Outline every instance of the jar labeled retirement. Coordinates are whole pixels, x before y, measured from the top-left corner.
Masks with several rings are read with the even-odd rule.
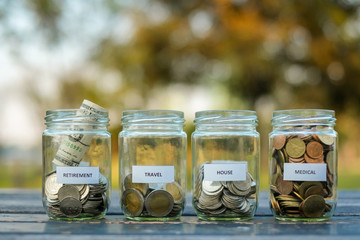
[[[232,110],[224,111],[218,110],[216,111],[206,111],[196,112],[195,125],[196,129],[192,136],[192,167],[193,171],[192,180],[192,202],[196,213],[199,218],[205,220],[238,220],[243,221],[251,219],[254,215],[258,204],[258,176],[260,151],[259,146],[259,135],[256,130],[257,120],[256,113],[252,111],[240,111]]]
[[[51,219],[68,220],[81,220],[99,218],[104,217],[109,206],[109,197],[111,166],[111,136],[107,129],[109,120],[107,111],[103,108],[85,99],[79,109],[65,109],[47,110],[45,119],[47,127],[42,136],[43,148],[43,172],[42,201],[46,212]]]
[[[141,221],[143,220],[164,221],[179,219],[185,206],[186,182],[187,135],[183,130],[184,122],[184,118],[183,113],[178,111],[157,110],[124,111],[122,121],[123,129],[119,136],[120,181],[120,203],[125,216],[129,219]]]
[[[272,122],[273,130],[270,134],[270,206],[276,219],[280,220],[297,221],[321,221],[328,220],[332,216],[336,206],[337,200],[337,133],[333,128],[335,124],[334,111],[328,110],[285,110],[274,112]]]

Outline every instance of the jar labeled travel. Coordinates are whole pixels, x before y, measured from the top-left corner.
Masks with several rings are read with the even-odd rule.
[[[109,199],[111,168],[111,136],[107,129],[109,120],[107,111],[103,108],[85,99],[79,109],[65,109],[47,110],[45,119],[47,127],[42,136],[43,148],[43,172],[42,201],[46,212],[51,219],[70,220],[79,220],[99,218],[104,217],[109,206]]]
[[[243,221],[251,219],[254,215],[258,204],[258,178],[260,151],[259,135],[256,130],[257,122],[256,112],[252,111],[230,110],[217,110],[215,111],[206,111],[196,112],[195,125],[196,129],[192,136],[192,202],[196,213],[199,218],[205,220],[238,220]]]
[[[276,219],[280,220],[297,221],[321,221],[330,219],[334,212],[337,201],[337,134],[334,129],[335,123],[335,113],[331,110],[284,110],[274,112],[272,122],[273,130],[270,134],[270,206]]]
[[[182,112],[166,110],[133,110],[124,112],[122,120],[123,129],[119,135],[120,182],[120,196],[121,206],[126,218],[134,220],[146,220],[163,221],[179,219],[184,208],[186,189],[186,182],[187,134],[183,131],[184,121],[184,116]]]

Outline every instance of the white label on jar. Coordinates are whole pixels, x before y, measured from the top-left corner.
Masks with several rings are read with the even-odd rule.
[[[216,161],[218,163],[214,164],[204,164],[204,180],[209,181],[245,181],[246,179],[247,167],[247,162],[228,163],[220,164]]]
[[[66,184],[98,184],[99,182],[99,167],[62,167],[58,166],[56,169],[57,177],[57,183]]]
[[[324,164],[316,163],[318,164],[302,163],[284,163],[284,180],[293,181],[326,181],[326,171],[327,166],[324,162]]]
[[[132,168],[132,182],[135,183],[169,183],[174,182],[174,166],[143,166],[133,165]]]

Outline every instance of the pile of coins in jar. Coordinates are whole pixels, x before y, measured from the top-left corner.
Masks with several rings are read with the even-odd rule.
[[[172,217],[180,215],[183,209],[185,201],[184,194],[179,183],[176,182],[159,184],[139,183],[132,183],[132,174],[130,174],[125,177],[123,184],[123,190],[121,202],[123,211],[131,217]]]
[[[108,197],[105,195],[108,188],[107,179],[101,175],[100,176],[99,184],[59,184],[56,180],[57,176],[55,171],[47,175],[45,181],[45,186],[44,190],[48,205],[47,207],[49,214],[60,218],[64,217],[73,218],[80,216],[97,216],[103,213],[108,207]]]
[[[272,140],[273,144],[271,184],[270,189],[271,190],[270,199],[271,207],[275,214],[285,217],[294,218],[318,218],[331,211],[333,206],[324,200],[333,198],[333,192],[335,165],[334,137],[322,134],[290,134],[288,135],[276,135]],[[284,163],[295,163],[299,164],[318,163],[326,163],[327,167],[326,176],[326,181],[285,181],[283,177],[284,169]],[[315,126],[313,129],[316,130]]]
[[[216,217],[237,215],[244,216],[250,215],[252,205],[249,200],[255,198],[254,195],[256,192],[256,183],[252,176],[247,171],[246,180],[244,181],[208,181],[204,180],[204,164],[201,164],[197,174],[196,173],[195,186],[193,200],[196,210],[207,215]]]

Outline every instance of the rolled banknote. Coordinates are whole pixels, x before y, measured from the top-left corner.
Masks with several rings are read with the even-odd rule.
[[[82,134],[81,133],[77,134],[72,134],[64,137],[54,158],[53,163],[58,166],[78,166],[83,158],[85,154],[88,149],[93,137],[93,134],[86,133]],[[101,113],[106,110],[100,106],[87,100],[84,100],[79,110],[77,111],[76,116],[82,116],[97,115]],[[96,121],[97,119],[96,117],[92,118],[87,118],[88,121]],[[75,131],[80,131],[84,129],[78,128],[71,128]]]

